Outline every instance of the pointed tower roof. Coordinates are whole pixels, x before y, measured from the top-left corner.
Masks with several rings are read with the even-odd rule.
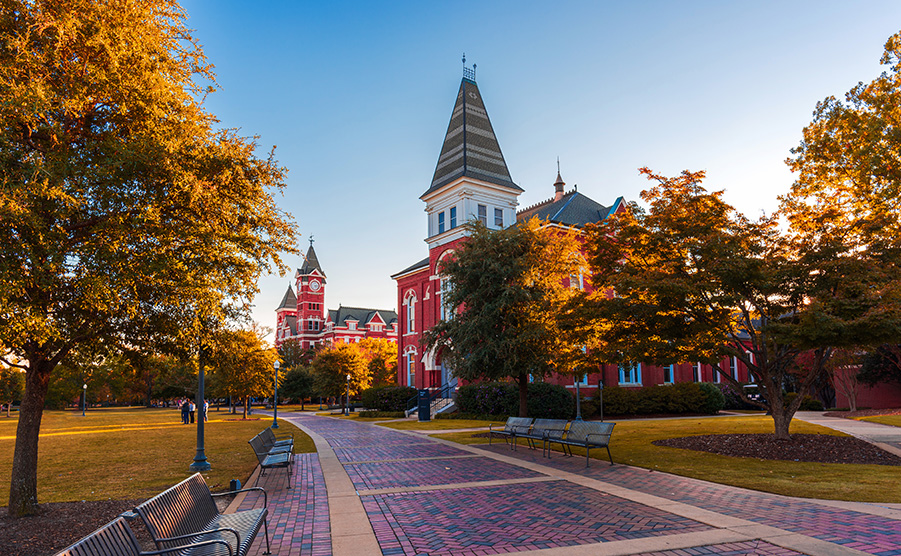
[[[464,77],[461,83],[431,185],[423,195],[427,195],[460,177],[469,177],[505,187],[517,192],[524,191],[513,182],[491,124],[479,90],[474,78],[474,71],[464,67],[472,78]]]
[[[312,239],[302,267],[298,271],[298,275],[307,275],[312,274],[314,270],[316,271],[324,277],[326,276],[320,265],[312,244]]]
[[[277,310],[286,309],[297,310],[297,301],[296,296],[290,283],[286,292]]]

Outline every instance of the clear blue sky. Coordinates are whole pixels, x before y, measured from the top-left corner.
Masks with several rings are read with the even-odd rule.
[[[519,199],[523,208],[552,196],[558,156],[565,182],[602,204],[610,204],[618,195],[634,201],[648,183],[636,173],[642,165],[671,176],[685,169],[707,171],[707,189],[726,189],[726,199],[750,216],[773,211],[793,180],[784,163],[818,101],[876,77],[885,40],[901,28],[901,1],[679,1],[599,2],[453,1],[382,2],[185,0],[189,22],[215,69],[221,90],[208,98],[207,106],[225,125],[259,137],[261,154],[276,144],[278,161],[289,169],[287,191],[277,202],[295,217],[301,236],[315,235],[317,253],[328,278],[326,304],[394,309],[397,291],[389,276],[426,256],[424,204],[417,198],[429,187],[462,74],[461,54],[478,66],[477,81],[512,176],[525,192]],[[252,318],[272,328],[275,310],[294,272],[262,278]],[[298,256],[287,258],[293,270],[302,264]]]

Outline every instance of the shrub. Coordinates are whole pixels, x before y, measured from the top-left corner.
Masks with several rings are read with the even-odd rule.
[[[417,395],[417,390],[411,387],[403,386],[384,386],[365,390],[361,394],[362,405],[368,409],[375,410],[382,412],[404,412],[407,408],[408,401]]]
[[[823,411],[824,409],[822,402],[807,395],[803,398],[798,410],[805,411]],[[787,407],[797,396],[797,393],[792,392],[784,395],[784,402]]]
[[[460,413],[476,415],[518,415],[518,393],[516,385],[512,383],[487,382],[485,383],[470,384],[460,387],[457,392],[456,401]]]
[[[701,413],[714,415],[724,408],[725,404],[725,398],[721,390],[715,384],[707,383],[701,383],[699,386],[705,397],[704,402],[701,407]]]
[[[624,388],[617,386],[603,388],[603,415],[685,414],[693,413],[716,414],[723,406],[724,400],[720,391],[715,385],[692,383],[688,382],[669,385],[657,385],[644,388]],[[597,396],[594,400],[595,409],[600,410]]]
[[[724,405],[723,409],[732,410],[747,410],[752,409],[757,410],[761,409],[757,406],[747,403],[733,387],[730,383],[723,383],[717,384],[724,397]]]
[[[519,392],[517,383],[510,383],[491,382],[466,385],[458,389],[456,401],[460,413],[481,416],[514,416],[519,414]],[[527,412],[529,416],[535,418],[553,418],[568,419],[574,417],[575,401],[573,396],[565,387],[543,382],[529,383],[528,390]]]

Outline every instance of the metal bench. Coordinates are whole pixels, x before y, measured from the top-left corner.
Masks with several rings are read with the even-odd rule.
[[[549,442],[553,441],[557,441],[563,438],[569,421],[562,419],[543,419],[539,418],[534,420],[528,433],[520,435],[519,436],[528,440],[531,449],[535,449],[535,442],[540,441],[542,445],[542,456],[549,452]]]
[[[140,545],[131,529],[124,518],[119,517],[60,552],[55,556],[151,556],[175,553],[181,556],[235,556],[231,547],[225,540],[210,540],[186,544],[164,549],[144,552],[140,550]]]
[[[261,476],[266,469],[277,468],[287,468],[288,484],[287,488],[291,489],[291,465],[293,462],[293,451],[282,448],[274,448],[270,450],[266,448],[262,435],[258,434],[248,441],[258,459],[259,464],[261,468]]]
[[[137,506],[134,511],[140,516],[158,549],[173,548],[184,542],[198,542],[206,540],[224,540],[232,547],[235,556],[245,556],[262,525],[266,539],[266,554],[270,554],[267,518],[268,499],[264,489],[255,487],[220,493],[212,494],[200,473],[196,474]],[[264,507],[227,514],[220,514],[213,497],[259,490],[264,495]]]
[[[511,449],[516,450],[516,437],[528,434],[533,420],[532,418],[514,417],[508,417],[503,430],[494,430],[489,424],[489,446],[494,434],[504,435],[506,443],[510,438]]]
[[[548,456],[550,451],[550,442],[560,443],[565,454],[569,446],[569,455],[572,456],[571,446],[582,447],[586,449],[586,467],[589,466],[591,448],[606,448],[611,465],[613,465],[612,457],[610,453],[609,444],[615,423],[602,422],[572,421],[563,437],[558,439],[548,439]]]
[[[279,451],[282,449],[289,451],[293,451],[294,443],[294,437],[293,433],[285,433],[277,436],[271,428],[268,427],[260,433],[264,441],[264,446],[270,451],[274,450]]]

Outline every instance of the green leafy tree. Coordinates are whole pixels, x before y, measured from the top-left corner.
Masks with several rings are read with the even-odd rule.
[[[901,384],[901,345],[895,344],[885,344],[871,351],[864,356],[858,379],[869,386],[874,386],[881,383],[890,382]]]
[[[24,391],[24,374],[20,371],[4,366],[0,366],[0,406],[5,405],[6,412],[6,416],[10,418],[11,407],[14,401],[20,400]]]
[[[342,343],[320,351],[312,363],[315,385],[315,389],[323,395],[339,398],[345,395],[348,384],[347,376],[350,375],[349,386],[351,395],[354,396],[371,385],[371,379],[364,354],[357,344],[350,344]]]
[[[301,366],[309,366],[316,355],[317,351],[315,348],[303,348],[303,341],[294,337],[293,339],[288,339],[282,342],[277,349],[280,358],[285,369],[289,369]]]
[[[25,371],[26,381],[13,458],[8,511],[13,517],[36,513],[38,441],[44,401],[53,371],[69,352],[98,343],[137,345],[159,336],[196,338],[208,313],[244,304],[256,293],[258,276],[276,266],[286,271],[278,253],[295,251],[295,232],[289,217],[275,206],[271,194],[283,187],[284,171],[272,157],[257,158],[255,143],[229,130],[217,130],[215,117],[203,109],[202,100],[214,82],[210,66],[185,24],[186,14],[174,0],[132,0],[117,2],[86,0],[10,0],[0,4],[0,188],[0,358]]]
[[[512,379],[518,383],[520,416],[527,416],[529,374],[538,379],[554,372],[571,374],[573,358],[581,352],[581,346],[572,342],[560,327],[564,309],[577,290],[565,286],[570,278],[586,271],[585,259],[582,255],[577,231],[548,226],[536,218],[505,229],[491,230],[478,223],[468,224],[469,236],[442,266],[440,272],[452,284],[443,301],[450,307],[458,308],[453,318],[440,322],[423,336],[428,348],[437,350],[443,362],[449,363],[455,376],[469,381],[482,380],[494,381]]]
[[[315,394],[313,373],[311,367],[297,366],[289,369],[285,374],[280,384],[280,394],[287,398],[299,400],[301,404],[301,410],[303,411],[306,398],[310,398]]]
[[[700,184],[705,174],[688,172],[672,179],[641,170],[656,185],[641,195],[650,206],[647,212],[637,205],[591,229],[588,242],[596,291],[582,301],[587,321],[598,323],[590,354],[599,362],[645,361],[660,364],[699,361],[711,364],[740,393],[742,388],[720,364],[725,357],[735,356],[746,365],[766,400],[764,405],[773,416],[775,437],[788,439],[790,421],[813,383],[824,376],[826,366],[837,348],[862,346],[891,334],[901,323],[896,312],[884,310],[885,269],[867,253],[836,252],[837,244],[821,245],[807,243],[795,233],[783,233],[773,216],[751,222],[722,200],[722,192],[708,193]],[[797,385],[799,395],[787,400],[782,391],[789,381]]]

